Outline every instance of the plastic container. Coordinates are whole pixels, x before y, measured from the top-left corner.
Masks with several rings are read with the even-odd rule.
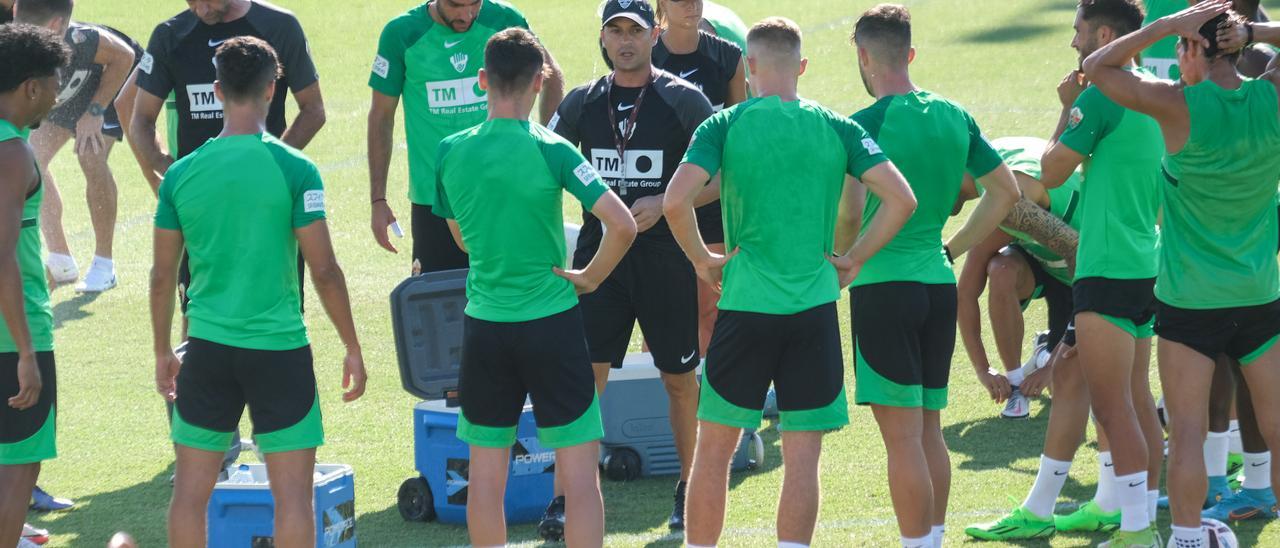
[[[265,464],[241,464],[231,470],[229,477],[215,486],[208,507],[208,545],[212,547],[235,547],[268,548],[273,546],[274,504]],[[350,466],[339,464],[316,464],[315,471],[316,546],[320,548],[354,548],[357,544],[354,503],[355,495],[354,473]]]
[[[469,475],[469,447],[455,436],[460,408],[446,406],[445,401],[419,402],[414,411],[415,467],[421,475],[405,480],[400,489],[398,507],[404,519],[410,521],[429,521],[437,518],[441,523],[466,524],[466,509]],[[538,521],[553,496],[555,454],[553,449],[544,448],[538,443],[532,408],[526,404],[517,426],[517,441],[512,450],[504,502],[506,518],[509,523],[529,523]]]

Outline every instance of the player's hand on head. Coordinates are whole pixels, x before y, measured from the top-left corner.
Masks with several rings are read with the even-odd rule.
[[[386,199],[375,201],[371,207],[371,229],[377,243],[383,248],[393,253],[398,253],[397,249],[391,242],[389,236],[389,228],[392,224],[398,222]]]
[[[157,355],[156,360],[155,380],[157,392],[163,396],[166,401],[172,402],[176,400],[176,378],[181,367],[181,360],[171,351]]]
[[[844,289],[851,285],[858,275],[863,265],[847,255],[833,255],[828,257],[828,261],[836,267],[839,278],[840,289]]]
[[[1221,49],[1231,52],[1239,51],[1248,46],[1249,31],[1246,23],[1228,20],[1220,24],[1217,35],[1218,44]]]
[[[1207,22],[1217,16],[1228,11],[1232,6],[1232,0],[1206,0],[1167,17],[1172,33],[1206,48],[1210,46],[1207,40],[1199,33],[1199,29]]]
[[[343,401],[348,403],[357,400],[364,394],[368,377],[361,353],[358,351],[348,353],[344,360],[342,386],[345,392],[342,397]]]
[[[648,196],[637,200],[630,209],[637,226],[637,232],[644,232],[653,227],[663,217],[663,199],[659,196]]]
[[[1089,82],[1081,70],[1077,69],[1071,71],[1058,85],[1057,92],[1061,103],[1066,109],[1074,104],[1078,98],[1088,86]]]
[[[567,280],[572,283],[578,296],[594,292],[598,287],[600,282],[591,279],[586,275],[585,270],[564,270],[558,267],[553,267],[553,272],[558,276]]]
[[[8,399],[8,405],[12,408],[19,410],[25,410],[33,407],[38,403],[43,384],[36,357],[32,355],[18,357],[17,372],[19,390],[16,395]]]

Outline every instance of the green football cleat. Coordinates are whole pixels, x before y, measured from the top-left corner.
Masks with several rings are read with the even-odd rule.
[[[1228,455],[1228,467],[1226,476],[1229,480],[1229,489],[1233,491],[1237,491],[1241,489],[1244,478],[1244,469],[1243,454],[1232,453]]]
[[[974,525],[965,529],[966,534],[977,539],[995,541],[1003,541],[1048,538],[1056,532],[1053,519],[1042,518],[1019,506],[1007,515],[994,522]]]
[[[1113,531],[1119,528],[1121,521],[1121,514],[1119,510],[1109,513],[1102,511],[1095,501],[1089,501],[1069,515],[1054,515],[1054,524],[1057,530],[1067,532],[1095,532],[1099,531],[1106,532]]]
[[[1097,548],[1164,548],[1162,545],[1162,540],[1154,527],[1148,527],[1147,529],[1135,532],[1116,531],[1109,540],[1097,545]]]

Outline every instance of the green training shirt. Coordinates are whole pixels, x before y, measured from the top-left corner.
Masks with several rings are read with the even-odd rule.
[[[1094,85],[1082,92],[1072,108],[1067,129],[1060,138],[1060,142],[1085,157],[1083,165],[1084,180],[1081,184],[1080,238],[1077,260],[1076,280],[1092,277],[1115,279],[1147,279],[1156,277],[1158,271],[1156,222],[1160,204],[1160,163],[1165,153],[1163,135],[1157,122],[1149,116],[1125,109],[1107,97]],[[1151,77],[1145,69],[1136,69],[1145,76]]]
[[[743,51],[744,55],[747,50],[747,40],[748,28],[741,18],[728,7],[706,0],[704,4],[703,17],[715,30],[718,36],[735,44]]]
[[[865,171],[887,160],[873,139],[858,124],[808,100],[785,102],[774,96],[749,100],[712,116],[699,127],[683,161],[694,164],[713,174],[723,169],[721,195],[727,249],[740,251],[724,268],[723,289],[719,309],[782,315],[796,313],[839,300],[839,283],[836,270],[828,260],[834,246],[835,221],[846,174],[860,177]]]
[[[53,351],[53,317],[43,261],[42,243],[39,224],[39,215],[44,189],[42,180],[35,192],[29,195],[23,205],[21,223],[16,249],[18,264],[21,273],[26,319],[35,352]],[[18,139],[26,140],[29,133],[27,129],[20,130],[5,120],[0,119],[0,142]],[[18,349],[5,324],[0,320],[0,353],[16,353]]]
[[[1155,43],[1142,52],[1141,57],[1142,66],[1159,78],[1171,80],[1179,80],[1180,74],[1177,63],[1176,48],[1178,36],[1168,36]],[[1147,14],[1143,24],[1144,28],[1161,18],[1178,12],[1187,8],[1188,4],[1187,0],[1145,0]]]
[[[436,149],[443,138],[484,122],[488,115],[487,93],[479,88],[478,72],[484,63],[484,49],[491,36],[510,27],[528,28],[527,22],[518,10],[503,1],[483,0],[480,12],[468,32],[459,33],[434,21],[425,3],[391,20],[383,29],[369,82],[374,90],[388,96],[402,97],[409,159],[409,198],[413,204],[432,206],[435,198]]]
[[[1163,302],[1179,308],[1210,309],[1250,306],[1268,303],[1280,298],[1280,271],[1277,267],[1277,216],[1275,208],[1275,188],[1280,176],[1280,123],[1275,85],[1265,80],[1246,80],[1237,90],[1226,90],[1209,80],[1183,89],[1190,116],[1190,135],[1183,149],[1165,160],[1163,237],[1156,296]]]
[[[975,121],[963,108],[940,96],[924,90],[918,90],[907,94],[884,97],[851,117],[867,131],[899,169],[914,191],[918,204],[915,212],[895,237],[866,263],[853,285],[860,286],[878,283],[905,281],[929,284],[956,284],[955,276],[943,249],[942,230],[952,212],[960,191],[966,171],[976,178],[986,176],[1001,164],[1001,158],[982,135]],[[863,232],[869,227],[882,202],[875,195],[868,194],[862,220]]]
[[[233,347],[256,350],[280,351],[301,348],[309,343],[302,317],[297,265],[298,246],[294,230],[325,218],[324,191],[318,168],[300,152],[266,133],[214,138],[171,166],[161,185],[155,221],[156,228],[182,231],[188,255],[192,282],[187,291],[190,336]]]
[[[579,304],[573,284],[553,273],[553,267],[566,268],[566,246],[563,221],[563,192],[567,190],[589,211],[608,189],[594,168],[572,144],[539,124],[509,119],[494,119],[444,139],[438,148],[438,190],[433,213],[457,221],[469,254],[470,268],[467,281],[468,304],[465,312],[471,317],[490,322],[524,322],[559,314]]]
[[[1023,173],[1038,180],[1042,176],[1041,159],[1048,145],[1048,141],[1033,137],[1007,137],[994,140],[992,144],[1011,171]],[[1062,186],[1046,190],[1050,204],[1049,212],[1076,230],[1080,229],[1079,215],[1081,174],[1078,168],[1068,178]],[[1029,253],[1043,268],[1047,273],[1066,285],[1072,284],[1066,261],[1059,255],[1041,244],[1029,235],[1001,225],[1000,229],[1013,237],[1018,245]]]

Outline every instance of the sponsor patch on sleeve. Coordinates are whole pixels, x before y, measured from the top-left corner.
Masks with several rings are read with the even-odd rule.
[[[303,200],[304,210],[305,213],[323,212],[325,210],[324,195],[324,190],[310,190],[304,192]]]
[[[574,170],[575,176],[579,179],[582,184],[586,185],[590,184],[600,178],[599,174],[591,164],[587,162],[584,162]]]
[[[152,74],[154,66],[154,58],[150,52],[144,54],[138,65],[138,68],[148,75]]]
[[[874,155],[878,154],[882,154],[882,150],[878,144],[874,140],[870,138],[863,138],[861,143],[865,150],[870,154]]]
[[[1082,110],[1078,107],[1073,107],[1070,113],[1068,125],[1069,129],[1073,129],[1077,127],[1083,120],[1084,116]]]
[[[561,118],[558,112],[553,115],[553,116],[547,125],[548,129],[554,132],[559,123]]]
[[[384,57],[378,54],[375,58],[372,69],[373,73],[384,79],[388,77],[390,66],[389,61]]]

